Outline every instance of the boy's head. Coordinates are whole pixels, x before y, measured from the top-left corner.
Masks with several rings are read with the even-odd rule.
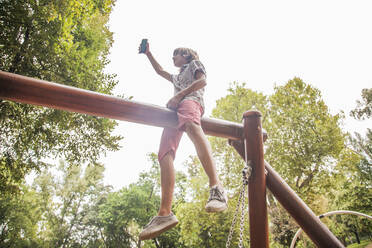
[[[191,62],[193,60],[199,60],[199,58],[197,52],[189,48],[184,48],[180,47],[182,48],[176,48],[173,53],[173,56],[180,55],[186,59],[187,63]]]

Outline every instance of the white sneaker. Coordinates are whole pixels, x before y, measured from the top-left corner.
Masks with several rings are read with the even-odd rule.
[[[140,240],[144,240],[151,239],[156,237],[162,233],[172,228],[178,224],[178,221],[176,217],[172,212],[169,216],[157,216],[153,217],[151,221],[146,225],[140,234],[139,237]]]
[[[226,194],[222,186],[218,185],[214,185],[210,190],[210,196],[206,205],[205,208],[207,212],[219,212],[224,211],[227,207],[227,203],[228,199]]]

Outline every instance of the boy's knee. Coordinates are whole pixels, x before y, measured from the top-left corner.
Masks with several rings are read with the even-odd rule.
[[[173,150],[171,150],[169,151],[162,156],[158,156],[158,160],[160,167],[166,166],[172,163],[173,163],[173,162],[175,155],[175,154]]]
[[[188,121],[187,123],[186,121],[184,125],[186,133],[190,135],[194,135],[197,134],[200,127],[200,126],[192,121]]]

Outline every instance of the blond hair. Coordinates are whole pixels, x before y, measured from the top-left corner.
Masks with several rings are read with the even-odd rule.
[[[187,61],[188,63],[192,61],[193,60],[199,60],[199,56],[198,56],[197,52],[189,48],[185,48],[181,47],[180,48],[176,48],[173,53],[174,56],[179,54],[180,55],[184,57]]]

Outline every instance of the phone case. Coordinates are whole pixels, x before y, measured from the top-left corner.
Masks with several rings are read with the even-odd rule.
[[[144,53],[146,50],[147,42],[148,40],[147,39],[143,39],[141,42],[140,49],[139,53]]]

